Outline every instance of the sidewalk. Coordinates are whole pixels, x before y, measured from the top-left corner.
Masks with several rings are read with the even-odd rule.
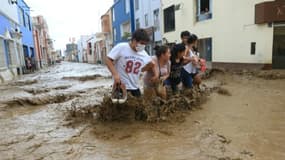
[[[15,68],[10,69],[6,68],[4,69],[0,69],[0,84],[5,82],[13,80],[14,78],[18,76],[17,73],[17,69]]]

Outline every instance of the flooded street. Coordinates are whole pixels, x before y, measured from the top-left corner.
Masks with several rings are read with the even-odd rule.
[[[106,66],[64,62],[63,63],[37,73],[23,76],[18,80],[5,84],[0,84],[0,129],[0,159],[41,159],[45,160],[54,159],[94,159],[98,160],[129,159],[146,160],[144,159],[185,160],[189,159],[198,160],[270,160],[285,159],[285,71],[252,73],[246,72],[231,74],[232,73],[215,72],[204,82],[210,91],[204,103],[196,107],[177,113],[182,119],[154,121],[153,122],[130,119],[107,121],[98,120],[94,118],[98,113],[92,111],[102,102],[104,95],[110,94],[112,80]]]

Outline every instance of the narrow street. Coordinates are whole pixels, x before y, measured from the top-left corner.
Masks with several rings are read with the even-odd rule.
[[[171,121],[150,122],[130,120],[116,121],[105,121],[84,117],[71,117],[72,111],[76,114],[79,109],[90,108],[100,105],[104,96],[110,93],[112,81],[110,74],[105,66],[77,63],[62,62],[62,63],[33,74],[25,75],[14,81],[0,85],[0,156],[2,160],[15,159],[19,160],[36,159],[46,160],[53,159],[84,159],[101,160],[134,159],[138,160],[153,159],[171,160],[175,159],[184,160],[188,159],[199,160],[274,160],[285,159],[285,71],[264,71],[256,73],[247,72],[233,73],[214,72],[204,83],[213,90],[202,105],[184,113],[185,118],[181,121]],[[94,112],[94,116],[98,113]]]

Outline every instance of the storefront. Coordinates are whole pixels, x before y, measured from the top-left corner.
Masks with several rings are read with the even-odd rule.
[[[273,41],[272,62],[272,68],[275,69],[285,69],[285,1],[283,0],[277,0],[269,2],[264,2],[256,5],[255,8],[255,23],[257,24],[261,24],[268,23],[268,27],[273,27]]]

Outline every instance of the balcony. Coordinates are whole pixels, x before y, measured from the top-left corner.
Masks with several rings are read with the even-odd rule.
[[[255,5],[255,24],[259,24],[276,22],[280,22],[285,21],[285,1],[283,0],[274,0],[276,1],[266,2],[260,3]]]

